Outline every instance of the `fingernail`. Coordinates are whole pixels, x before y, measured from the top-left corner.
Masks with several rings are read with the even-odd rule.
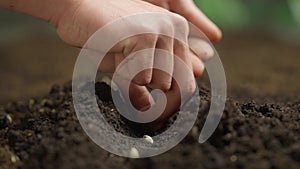
[[[141,109],[139,110],[143,112],[148,110],[151,106],[147,105],[147,106],[141,108]]]
[[[210,44],[202,39],[196,38],[191,37],[190,39],[189,37],[189,46],[190,48],[198,57],[200,59],[203,61],[205,61],[212,58],[214,55],[214,51]]]

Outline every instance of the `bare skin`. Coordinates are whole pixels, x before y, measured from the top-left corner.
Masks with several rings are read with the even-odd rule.
[[[55,27],[60,38],[67,44],[81,48],[93,33],[108,23],[122,17],[134,14],[150,12],[159,12],[172,16],[167,22],[158,18],[156,23],[149,29],[170,30],[174,30],[178,29],[178,25],[188,28],[188,21],[192,23],[205,33],[210,40],[214,42],[220,40],[221,36],[221,32],[195,5],[192,0],[90,0],[15,0],[1,0],[0,7],[34,16],[42,19],[50,23]],[[142,49],[153,48],[163,49],[181,58],[184,62],[190,68],[192,73],[186,76],[186,81],[191,83],[187,85],[185,93],[192,93],[195,87],[192,82],[195,76],[200,76],[204,69],[203,61],[207,56],[190,51],[189,47],[177,42],[175,39],[159,35],[147,34],[130,38],[120,43],[112,49],[108,55],[112,55],[106,60],[105,67],[100,69],[106,70],[108,73],[112,73],[121,61],[129,55]],[[180,104],[180,92],[178,87],[171,76],[161,71],[149,69],[140,73],[132,80],[130,88],[130,97],[133,105],[139,110],[143,110],[151,105],[151,96],[145,86],[160,89],[165,92],[168,99],[167,105],[163,114],[158,120],[158,122],[163,121],[175,112]],[[176,66],[171,58],[165,61],[165,65],[169,68],[171,72],[175,72]],[[158,57],[154,54],[144,59],[144,63],[154,64]],[[201,45],[204,47],[199,49],[198,53],[208,53],[212,50],[206,45]],[[187,38],[192,31],[186,30],[185,35]],[[136,27],[142,27],[137,22]],[[190,41],[192,44],[195,40]]]

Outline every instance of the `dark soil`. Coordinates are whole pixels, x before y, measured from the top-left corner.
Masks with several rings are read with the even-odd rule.
[[[221,121],[213,136],[202,145],[197,142],[199,131],[202,127],[207,112],[209,108],[209,90],[201,88],[201,105],[196,124],[188,136],[178,145],[164,154],[154,157],[142,159],[129,159],[116,156],[107,152],[99,147],[89,139],[82,129],[76,117],[72,103],[71,85],[67,84],[63,86],[53,86],[49,94],[42,98],[33,98],[26,102],[14,102],[4,107],[0,114],[0,169],[24,168],[37,169],[63,169],[126,168],[137,169],[141,168],[152,169],[161,169],[216,168],[242,168],[251,169],[255,168],[264,169],[296,169],[300,168],[300,99],[292,102],[258,104],[253,101],[240,103],[232,99],[227,100],[226,107]],[[129,127],[116,111],[110,100],[109,94],[100,91],[107,91],[107,86],[97,83],[96,90],[99,98],[98,103],[109,122],[119,131],[125,134],[140,137],[141,132]]]

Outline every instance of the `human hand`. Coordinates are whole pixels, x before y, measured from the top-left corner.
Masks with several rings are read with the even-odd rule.
[[[130,84],[129,95],[132,103],[136,109],[143,111],[148,109],[154,102],[153,98],[145,86],[164,91],[167,98],[167,102],[165,110],[160,118],[156,120],[157,123],[162,122],[175,112],[181,103],[181,95],[190,95],[195,89],[194,75],[197,76],[201,75],[204,69],[202,61],[205,57],[201,53],[211,53],[211,49],[209,45],[203,48],[199,48],[197,52],[189,50],[189,47],[173,38],[175,33],[182,32],[184,39],[189,36],[188,24],[186,20],[179,15],[172,13],[167,10],[142,1],[127,0],[119,1],[106,1],[93,0],[89,1],[85,1],[74,9],[68,11],[57,21],[57,32],[64,41],[69,44],[82,47],[89,37],[96,31],[108,23],[122,17],[138,13],[153,12],[157,12],[169,15],[169,19],[159,18],[150,24],[137,22],[129,24],[133,29],[158,30],[170,36],[151,34],[144,34],[132,37],[120,42],[116,46],[111,49],[100,66],[100,70],[105,73],[114,73],[117,67],[130,55],[138,51],[145,49],[161,49],[166,51],[172,55],[178,56],[189,68],[191,72],[184,75],[182,79],[186,84],[181,92],[179,87],[173,79],[171,75],[180,72],[180,67],[174,63],[174,57],[169,57],[159,56],[154,53],[149,53],[149,55],[142,57],[135,57],[135,61],[131,62],[126,68],[137,67],[142,64],[143,66],[154,67],[158,64],[167,69],[170,74],[154,69],[148,69],[141,72],[133,78]],[[124,81],[118,81],[117,84],[123,92],[128,89],[122,88],[127,78],[124,78]],[[135,73],[127,69],[123,75]],[[195,41],[190,39],[189,42],[195,45]],[[109,33],[113,36],[115,32]],[[102,10],[98,9],[102,6]]]
[[[131,68],[137,66],[141,63],[153,67],[157,64],[165,68],[170,74],[154,69],[148,69],[139,73],[131,82],[129,94],[133,105],[139,110],[143,110],[151,105],[153,100],[145,86],[159,89],[165,92],[168,99],[165,111],[159,120],[162,120],[173,114],[180,104],[180,96],[185,95],[187,96],[193,92],[195,88],[193,73],[196,77],[203,72],[204,66],[201,60],[201,54],[190,51],[187,45],[175,39],[173,35],[167,36],[156,34],[143,34],[126,39],[119,43],[108,53],[106,58],[100,66],[100,70],[106,73],[113,73],[118,65],[131,54],[139,50],[151,48],[161,49],[170,53],[172,57],[158,57],[155,52],[146,56],[140,58],[136,57],[136,61],[132,63]],[[188,23],[182,16],[172,13],[167,10],[143,1],[135,0],[124,0],[120,1],[114,0],[65,0],[61,2],[56,0],[46,1],[42,1],[31,0],[27,3],[21,1],[13,2],[4,0],[1,7],[25,13],[44,19],[56,27],[58,34],[65,43],[74,46],[82,47],[92,34],[100,28],[109,23],[125,16],[150,12],[162,13],[171,16],[167,19],[158,18],[149,25],[141,23],[130,23],[130,26],[136,29],[157,30],[161,32],[177,34],[178,30],[182,34],[183,39],[187,42],[188,32]],[[187,66],[190,71],[183,76],[182,80],[187,82],[183,91],[179,91],[179,88],[172,78],[172,75],[180,72],[180,69],[174,61],[173,55],[178,56]],[[208,53],[203,51],[210,49],[201,49],[203,53]],[[113,36],[116,32],[109,33]],[[35,4],[35,8],[32,8],[32,4]],[[128,71],[129,75],[132,72]]]

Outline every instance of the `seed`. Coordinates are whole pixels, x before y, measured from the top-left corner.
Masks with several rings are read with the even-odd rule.
[[[143,137],[145,141],[150,143],[153,144],[154,142],[152,138],[153,137],[147,136],[149,135],[144,135]]]
[[[11,116],[8,114],[6,116],[7,120],[8,118],[9,123],[13,123],[11,122],[13,121]]]
[[[230,161],[234,162],[238,160],[236,159],[238,159],[236,155],[232,155],[230,158]]]
[[[137,149],[133,147],[134,148],[131,148],[129,155],[130,158],[139,158],[139,153]]]
[[[106,83],[107,85],[111,86],[111,79],[109,77],[105,76],[103,77],[102,77],[101,81]]]
[[[13,155],[11,157],[11,161],[12,163],[16,163],[19,159],[17,156]]]

